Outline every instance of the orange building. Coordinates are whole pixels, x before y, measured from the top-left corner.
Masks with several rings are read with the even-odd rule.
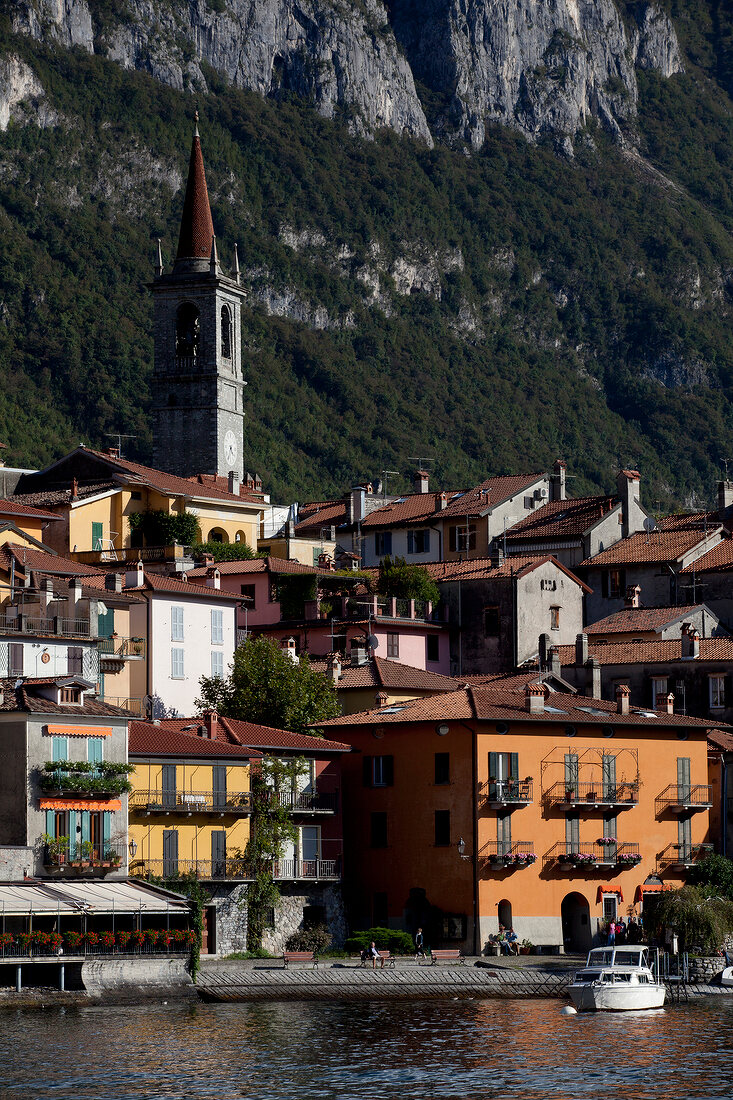
[[[620,687],[617,703],[548,691],[548,687],[527,675],[482,687],[472,686],[440,696],[390,705],[326,722],[330,733],[361,751],[343,759],[345,849],[352,874],[347,900],[352,928],[387,925],[413,931],[419,924],[428,929],[430,943],[459,946],[468,953],[481,953],[500,923],[512,926],[519,937],[548,950],[586,951],[605,921],[618,914],[640,913],[646,897],[663,883],[682,884],[686,869],[707,851],[711,797],[707,768],[707,734],[712,722],[673,714],[671,696],[655,711],[629,707],[628,688]]]

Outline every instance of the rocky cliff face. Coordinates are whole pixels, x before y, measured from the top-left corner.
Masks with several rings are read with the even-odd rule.
[[[569,151],[571,138],[593,118],[618,136],[632,134],[637,98],[635,67],[656,70],[667,78],[683,68],[672,22],[653,0],[624,7],[625,19],[614,0],[560,0],[546,4],[529,0],[386,0],[309,0],[194,0],[174,5],[161,0],[121,0],[114,15],[95,27],[95,7],[86,0],[20,0],[12,6],[14,29],[32,36],[101,52],[128,68],[137,68],[176,88],[205,89],[206,64],[240,87],[270,95],[293,91],[329,117],[343,110],[354,128],[369,131],[385,126],[431,143],[432,137],[415,84],[417,78],[441,105],[433,121],[434,136],[480,148],[489,122],[508,124],[534,139],[548,132],[561,138]]]

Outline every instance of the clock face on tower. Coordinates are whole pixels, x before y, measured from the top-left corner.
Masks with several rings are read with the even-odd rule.
[[[238,449],[236,437],[232,430],[228,430],[225,434],[224,439],[224,454],[225,460],[229,469],[233,469],[238,455]]]

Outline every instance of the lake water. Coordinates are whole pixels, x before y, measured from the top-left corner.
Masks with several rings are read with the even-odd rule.
[[[444,1100],[481,1100],[485,1098],[643,1100],[685,1100],[733,1096],[733,998],[714,999],[643,1014],[561,1016],[559,1001],[467,1001],[366,1003],[288,1003],[9,1010],[0,1013],[0,1100],[143,1098],[286,1100]]]

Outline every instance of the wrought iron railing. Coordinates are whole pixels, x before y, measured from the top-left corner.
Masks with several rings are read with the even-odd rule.
[[[578,870],[614,867],[621,869],[626,866],[634,866],[640,862],[639,844],[635,842],[620,842],[611,838],[604,838],[595,842],[583,843],[557,842],[543,857],[543,866],[555,865],[568,870]]]
[[[273,804],[293,812],[336,812],[338,805],[338,792],[302,791],[304,792],[284,791],[271,791],[270,796]]]
[[[505,779],[507,780],[490,780],[480,785],[480,796],[482,801],[488,804],[499,805],[523,805],[530,804],[533,800],[533,780]]]
[[[75,956],[124,955],[128,956],[153,955],[178,955],[190,953],[190,945],[171,943],[167,945],[153,944],[144,944],[137,946],[128,945],[123,947],[116,944],[112,947],[82,943],[74,947],[64,944],[61,949],[57,947],[34,944],[25,947],[18,943],[6,944],[2,942],[2,934],[0,934],[0,959],[55,958],[63,961]]]
[[[572,807],[581,806],[591,809],[595,807],[602,808],[610,806],[618,808],[631,807],[638,804],[639,788],[639,781],[623,781],[611,784],[592,780],[591,781],[575,782],[557,781],[544,792],[543,798],[547,805]]]
[[[671,866],[688,867],[704,859],[714,851],[714,846],[710,844],[689,844],[671,843],[657,857],[657,863],[659,867]]]
[[[249,814],[251,810],[251,792],[201,791],[196,790],[184,791],[167,791],[156,789],[133,791],[129,797],[129,808],[131,812],[166,813],[174,813],[190,815],[202,813],[228,814]]]
[[[91,637],[89,619],[73,619],[56,616],[50,617],[22,614],[16,616],[0,615],[0,633],[13,634],[51,635],[65,637]]]
[[[252,880],[255,876],[253,867],[244,857],[234,858],[191,860],[182,859],[160,860],[139,859],[131,861],[129,871],[132,877],[182,877],[191,875],[202,880],[229,879]],[[321,860],[280,859],[272,862],[272,876],[276,881],[310,880],[339,880],[341,876],[341,859]]]
[[[487,843],[481,853],[485,864],[490,868],[499,869],[528,866],[536,862],[537,857],[532,842],[509,842],[496,841]]]
[[[712,786],[701,784],[696,785],[686,784],[670,784],[655,798],[655,810],[657,814],[669,810],[683,812],[687,810],[702,810],[712,807]]]
[[[119,842],[98,843],[82,840],[76,841],[56,842],[44,845],[43,861],[45,866],[61,870],[68,869],[74,871],[87,867],[107,869],[121,868],[126,860],[128,852],[127,845]]]
[[[102,657],[114,658],[122,660],[135,659],[143,659],[146,654],[146,641],[142,638],[107,637],[98,639],[98,651]]]

